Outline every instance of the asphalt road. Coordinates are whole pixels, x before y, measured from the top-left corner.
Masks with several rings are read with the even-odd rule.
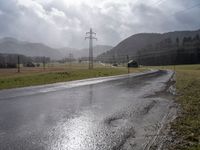
[[[171,97],[167,94],[166,89],[169,85],[169,80],[172,76],[173,72],[169,71],[149,71],[151,72],[131,75],[76,81],[54,84],[50,85],[33,87],[5,90],[0,91],[0,150],[90,150],[139,149],[148,149],[155,144],[162,128],[174,114],[171,108],[173,104]]]

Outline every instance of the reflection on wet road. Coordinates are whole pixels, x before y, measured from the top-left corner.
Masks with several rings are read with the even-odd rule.
[[[153,138],[148,135],[157,134],[159,127],[162,123],[163,119],[168,113],[173,102],[161,96],[156,96],[156,92],[162,91],[166,88],[166,84],[172,76],[172,72],[168,71],[151,71],[150,73],[116,77],[87,80],[46,86],[0,91],[0,149],[5,150],[37,149],[52,150],[95,150],[126,149],[147,149]]]

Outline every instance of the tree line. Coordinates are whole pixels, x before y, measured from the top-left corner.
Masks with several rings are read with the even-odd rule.
[[[46,63],[50,62],[50,58],[48,57],[44,57],[38,56],[34,57],[30,57],[19,54],[6,54],[0,53],[0,68],[16,68],[18,64],[18,63],[23,65],[25,67],[34,67],[38,66],[39,68],[40,64],[41,63]]]

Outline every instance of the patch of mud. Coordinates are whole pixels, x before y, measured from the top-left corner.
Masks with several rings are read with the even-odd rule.
[[[140,115],[145,115],[154,107],[157,102],[158,101],[153,100],[150,104],[146,106],[141,110],[137,113]]]
[[[121,119],[123,118],[119,119],[114,119],[110,120],[109,124],[113,127],[124,126],[126,124],[127,120],[125,119]]]
[[[122,109],[124,111],[118,112],[117,112],[108,117],[104,120],[104,124],[105,124],[111,128],[111,130],[121,129],[127,126],[131,127],[132,131],[131,132],[127,130],[125,133],[130,133],[122,137],[121,142],[122,143],[119,143],[118,147],[112,148],[114,149],[121,150],[119,149],[126,150],[132,149],[134,148],[138,149],[137,147],[139,146],[140,148],[140,143],[143,143],[137,139],[139,138],[135,136],[136,131],[138,128],[141,120],[144,123],[143,119],[145,119],[146,115],[152,110],[153,112],[153,108],[156,106],[157,102],[154,100],[152,99],[147,102],[138,104],[139,105],[131,105],[127,107]],[[141,124],[141,129],[142,127],[144,124]],[[143,140],[144,138],[145,137],[140,138]]]
[[[168,99],[174,99],[174,97],[176,94],[176,88],[175,84],[176,82],[175,77],[175,73],[173,73],[170,79],[165,83],[164,83],[165,85],[163,89],[163,90],[156,92],[150,95],[145,96],[144,98],[151,98],[160,97]]]
[[[130,105],[127,107],[120,109],[123,111],[118,111],[104,119],[104,123],[110,126],[114,126],[121,125],[125,124],[127,122],[132,122],[135,120],[133,119],[141,118],[147,114],[158,102],[152,99],[147,102],[143,103],[141,102],[145,99],[138,99],[139,102],[140,100],[140,103],[132,105]]]

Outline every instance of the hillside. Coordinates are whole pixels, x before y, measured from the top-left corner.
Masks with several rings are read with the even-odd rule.
[[[108,61],[114,59],[113,61],[119,60],[122,61],[121,59],[125,60],[127,56],[132,59],[142,59],[146,58],[146,55],[152,55],[156,53],[160,55],[169,53],[170,55],[170,51],[175,51],[172,53],[176,53],[177,48],[176,41],[178,37],[178,39],[179,48],[185,48],[183,47],[182,47],[184,38],[191,38],[191,41],[196,35],[200,35],[200,30],[195,30],[197,31],[179,31],[164,33],[163,34],[157,33],[142,33],[133,35],[122,41],[116,46],[109,51],[102,54],[98,56],[98,59],[105,60],[103,61]],[[148,57],[152,57],[154,56],[150,56]],[[177,56],[172,56],[175,57]]]
[[[52,48],[41,43],[33,43],[25,41],[20,41],[14,38],[9,37],[5,37],[5,38],[0,39],[0,53],[15,54],[21,54],[27,56],[42,56],[49,57],[52,59],[61,59],[69,56],[69,53],[72,53],[75,58],[82,57],[87,57],[88,55],[88,50],[87,48],[83,49],[68,48],[68,47],[56,49],[57,48]],[[96,56],[112,48],[112,46],[102,45],[97,45],[95,46],[94,47],[94,56]]]
[[[28,56],[43,56],[50,57],[52,59],[58,59],[62,57],[62,54],[56,49],[54,49],[43,44],[39,43],[32,43],[24,41],[20,41],[16,39],[8,37],[6,38],[4,38],[0,39],[0,53],[16,54],[20,54]]]

